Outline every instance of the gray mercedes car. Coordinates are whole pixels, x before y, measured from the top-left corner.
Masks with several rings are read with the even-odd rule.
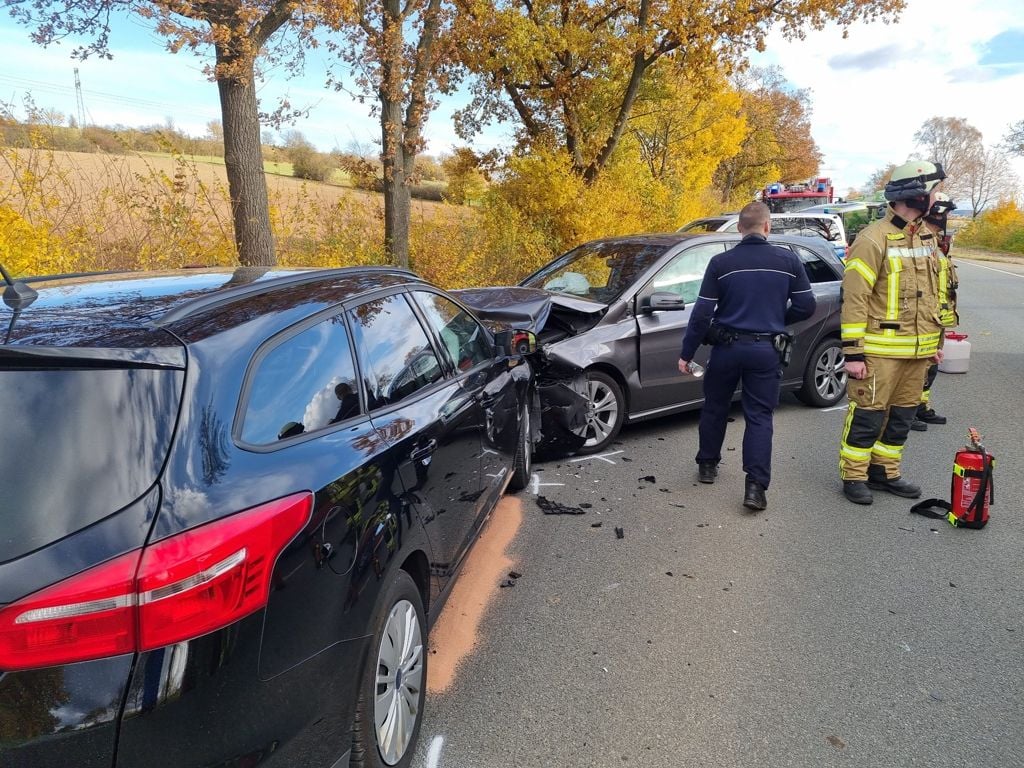
[[[575,248],[522,280],[517,287],[468,289],[455,292],[463,302],[475,308],[481,316],[535,330],[543,355],[561,368],[572,365],[584,373],[581,387],[590,403],[581,453],[601,452],[615,438],[623,424],[698,408],[703,401],[701,380],[680,374],[677,367],[682,338],[708,261],[739,241],[740,235],[725,233],[701,234],[677,233],[639,235],[597,240]],[[815,315],[789,328],[795,338],[791,364],[784,370],[782,386],[812,407],[830,407],[846,395],[846,376],[840,338],[840,291],[843,266],[828,242],[817,238],[772,235],[772,243],[795,251],[804,265],[817,300]],[[701,347],[696,361],[705,364],[711,348]]]

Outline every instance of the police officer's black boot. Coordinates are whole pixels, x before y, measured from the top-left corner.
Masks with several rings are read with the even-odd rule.
[[[843,480],[843,492],[847,499],[856,504],[869,505],[873,503],[873,496],[865,481],[855,480]]]
[[[886,477],[885,469],[881,465],[873,464],[869,466],[867,487],[874,490],[883,490],[905,498],[918,498],[921,494],[920,487],[899,477],[890,479]]]
[[[699,482],[707,484],[712,484],[714,483],[718,473],[717,468],[717,463],[713,462],[698,462],[698,476]]]
[[[747,476],[743,502],[743,506],[749,509],[757,511],[766,509],[767,504],[765,489],[761,484]]]

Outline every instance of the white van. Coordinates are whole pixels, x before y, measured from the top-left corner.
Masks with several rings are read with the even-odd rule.
[[[831,242],[839,259],[845,259],[847,248],[846,232],[841,216],[835,213],[819,213],[799,211],[797,212],[771,214],[772,225],[771,234],[781,234],[819,237]],[[738,214],[723,214],[719,216],[697,219],[680,228],[679,232],[695,233],[720,232],[738,232]]]

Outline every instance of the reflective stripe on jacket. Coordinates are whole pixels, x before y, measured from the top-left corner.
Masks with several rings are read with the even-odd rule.
[[[942,330],[939,315],[939,265],[935,241],[922,222],[909,223],[894,214],[890,207],[885,218],[872,223],[857,236],[845,265],[841,319],[841,334],[845,354],[873,355],[896,358],[926,358],[936,354]]]

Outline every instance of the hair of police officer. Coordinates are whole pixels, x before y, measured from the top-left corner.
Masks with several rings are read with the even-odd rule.
[[[740,212],[737,227],[739,232],[743,234],[747,234],[755,232],[760,232],[766,222],[770,221],[770,210],[766,204],[759,202],[751,202],[744,206]]]

